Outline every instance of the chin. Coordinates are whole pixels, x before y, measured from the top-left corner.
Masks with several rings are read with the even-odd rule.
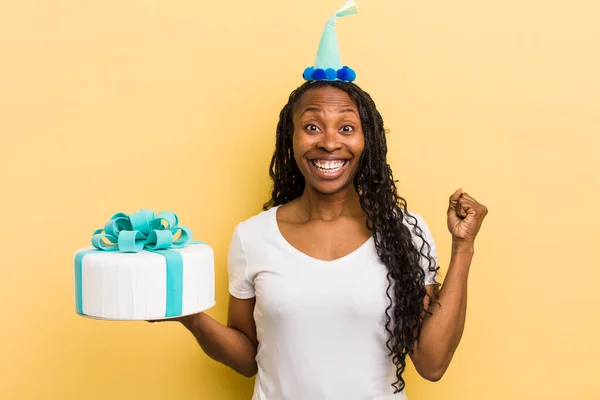
[[[340,193],[346,191],[350,190],[354,190],[354,186],[352,182],[336,182],[332,181],[330,182],[307,182],[307,186],[308,185],[316,192],[325,195],[332,195]]]

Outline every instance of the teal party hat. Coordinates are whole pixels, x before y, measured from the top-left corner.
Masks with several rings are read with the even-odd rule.
[[[303,74],[303,78],[308,81],[323,80],[331,81],[338,80],[350,82],[356,78],[356,73],[350,68],[342,64],[341,57],[339,51],[338,42],[335,25],[337,18],[358,13],[358,6],[354,0],[349,0],[328,20],[323,31],[314,65],[305,69]]]

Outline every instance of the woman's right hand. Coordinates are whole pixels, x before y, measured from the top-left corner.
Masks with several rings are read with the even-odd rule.
[[[161,319],[153,320],[148,320],[146,321],[150,323],[163,322],[179,322],[186,326],[190,325],[192,324],[194,319],[198,318],[199,314],[204,313],[202,312],[194,314],[172,318]]]

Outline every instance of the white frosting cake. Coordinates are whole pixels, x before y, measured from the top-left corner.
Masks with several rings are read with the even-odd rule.
[[[77,312],[81,315],[97,318],[115,320],[152,320],[172,318],[197,313],[212,307],[215,303],[214,290],[214,254],[212,248],[205,244],[188,244],[181,248],[156,251],[122,252],[97,250],[92,247],[83,249],[77,252],[75,258],[75,295]]]

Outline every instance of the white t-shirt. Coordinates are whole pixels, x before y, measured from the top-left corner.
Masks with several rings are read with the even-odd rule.
[[[257,298],[254,314],[259,344],[256,360],[258,365],[253,400],[406,400],[404,392],[393,395],[392,384],[395,380],[395,368],[386,349],[385,310],[388,305],[386,268],[377,255],[372,236],[354,252],[333,261],[325,261],[312,258],[293,247],[281,234],[276,219],[276,206],[241,223],[235,228],[228,256],[229,292],[238,299]],[[437,262],[437,253],[434,241],[426,224],[418,214],[410,213],[417,218],[418,224],[431,247],[431,254]],[[426,284],[434,283],[434,273],[429,272],[425,259]],[[420,239],[413,234],[415,243],[420,246]]]

